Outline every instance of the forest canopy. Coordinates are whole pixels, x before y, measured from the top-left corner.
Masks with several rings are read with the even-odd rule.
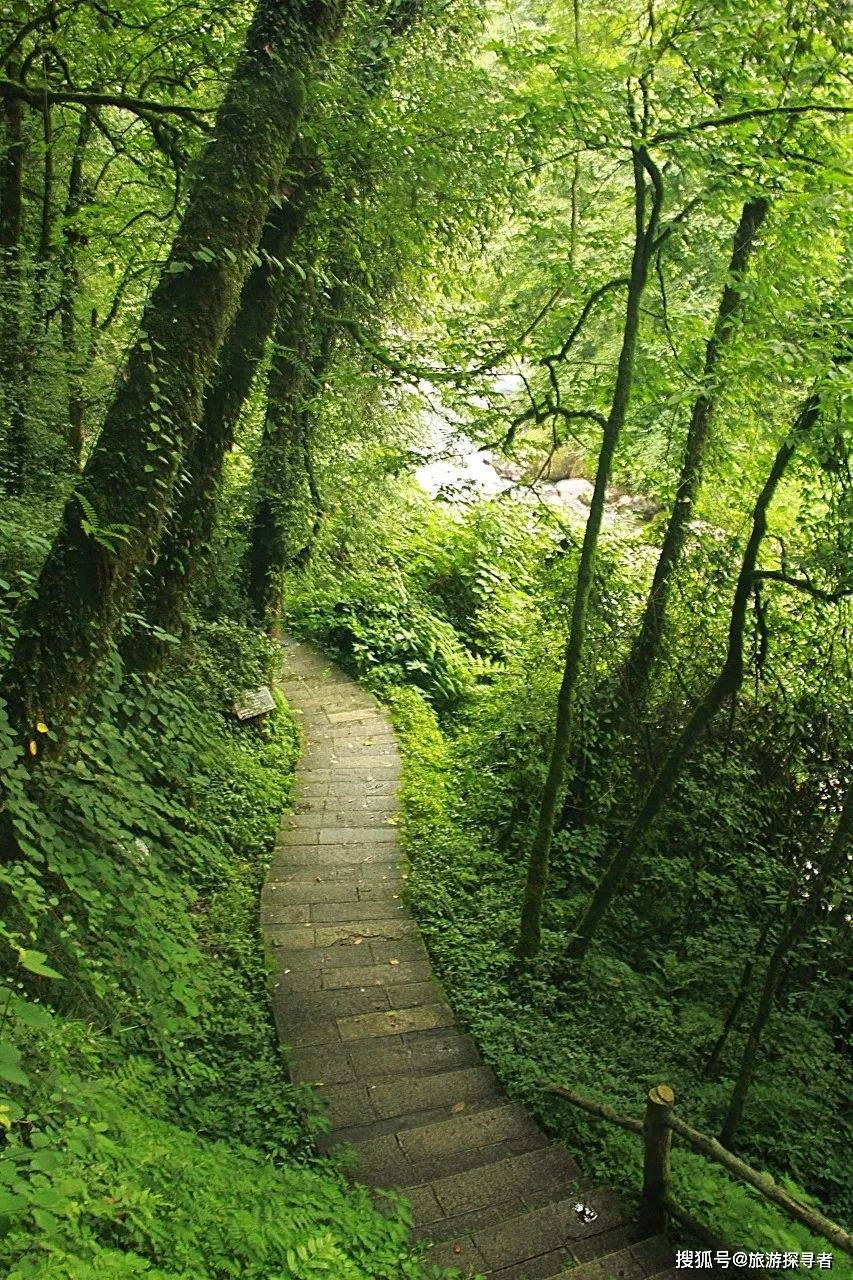
[[[493,0],[50,0],[8,0],[0,16],[0,956],[0,1251],[9,1277],[427,1277],[404,1202],[378,1206],[313,1150],[321,1109],[308,1087],[289,1083],[269,1014],[256,904],[282,812],[290,803],[300,734],[282,696],[261,734],[233,720],[234,698],[277,679],[285,634],[312,641],[388,704],[403,752],[401,837],[412,868],[407,896],[458,1019],[508,1092],[582,1159],[585,1173],[631,1199],[640,1187],[641,1143],[568,1107],[542,1084],[555,1082],[630,1115],[666,1079],[691,1123],[838,1223],[851,1218],[849,1091],[853,738],[849,23],[843,7],[823,0]],[[721,1240],[750,1249],[823,1249],[816,1237],[709,1163],[685,1152],[672,1167],[679,1200]]]

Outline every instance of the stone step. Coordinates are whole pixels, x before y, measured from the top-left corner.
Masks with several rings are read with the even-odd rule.
[[[277,845],[269,868],[275,875],[280,871],[291,871],[297,868],[309,871],[322,871],[326,866],[340,870],[343,866],[369,868],[375,864],[396,863],[402,856],[396,832],[391,832],[391,839],[365,841],[342,848],[333,845],[301,842],[284,846]]]
[[[611,1235],[614,1229],[624,1229],[626,1214],[620,1202],[604,1187],[566,1197],[566,1185],[561,1184],[558,1196],[534,1209],[527,1210],[518,1202],[507,1204],[501,1216],[485,1223],[476,1215],[429,1224],[419,1230],[421,1238],[434,1240],[442,1247],[429,1253],[430,1260],[446,1263],[448,1258],[459,1257],[477,1258],[488,1274],[511,1280],[534,1280],[559,1276],[586,1251],[596,1248],[596,1242]]]
[[[529,1118],[523,1108],[514,1106],[497,1093],[491,1093],[462,1105],[464,1110],[452,1110],[460,1103],[448,1103],[405,1115],[397,1115],[362,1123],[358,1121],[349,1128],[337,1128],[320,1138],[324,1150],[347,1143],[360,1150],[375,1139],[382,1139],[382,1146],[392,1150],[395,1159],[399,1152],[383,1140],[396,1136],[397,1146],[411,1165],[437,1157],[454,1156],[460,1151],[485,1147],[508,1140],[527,1140],[539,1136],[530,1126]],[[364,1115],[371,1105],[369,1088],[364,1091],[366,1103]]]
[[[308,993],[279,986],[273,990],[272,1001],[278,1018],[286,1028],[289,1021],[296,1025],[313,1016],[322,1020],[329,1018],[345,1018],[363,1014],[415,1009],[420,1006],[432,1006],[445,1002],[442,990],[433,978],[421,982],[330,988],[312,984],[308,988]]]
[[[295,847],[316,846],[324,847],[332,846],[336,853],[344,846],[389,843],[398,841],[399,833],[395,825],[391,823],[343,827],[323,826],[308,826],[296,820],[278,835],[275,846],[276,851]]]
[[[342,901],[331,892],[320,895],[318,899],[309,895],[301,902],[287,899],[286,895],[269,898],[263,902],[261,910],[261,923],[268,926],[310,923],[324,925],[390,918],[406,918],[407,914],[398,894],[382,898],[358,900],[353,894],[353,900],[348,902]]]
[[[319,875],[298,876],[285,873],[286,878],[279,878],[279,872],[268,878],[261,894],[262,909],[278,903],[288,904],[339,903],[382,900],[397,901],[401,900],[402,876],[393,870],[383,869],[378,876],[372,869],[367,879],[367,873],[349,878],[336,874],[334,869],[328,872],[325,868]]]
[[[337,772],[330,768],[318,769],[309,772],[297,773],[295,779],[295,794],[300,800],[309,798],[326,800],[337,799],[344,805],[350,798],[364,796],[383,796],[390,799],[396,796],[399,790],[399,775],[387,769],[368,770],[363,768],[359,774],[351,770]]]
[[[270,948],[277,976],[283,976],[302,969],[323,969],[344,968],[362,965],[380,965],[427,961],[426,949],[420,938],[390,941],[371,939],[359,945],[353,940],[353,946],[336,946],[326,950],[306,948]]]
[[[282,949],[289,952],[302,949],[321,950],[332,948],[351,948],[363,946],[365,942],[390,942],[418,940],[421,934],[409,916],[391,917],[359,921],[341,921],[329,923],[314,923],[308,922],[292,925],[271,925],[264,931],[271,950]]]
[[[271,876],[277,881],[285,882],[295,880],[303,881],[313,877],[318,883],[343,879],[380,879],[384,876],[399,874],[406,864],[402,854],[391,846],[382,846],[374,851],[347,850],[346,856],[336,860],[327,854],[321,855],[316,847],[297,852],[293,850],[280,851],[270,865]]]
[[[654,1235],[620,1250],[596,1257],[573,1268],[560,1273],[559,1280],[648,1280],[652,1277],[664,1274],[671,1268],[674,1261],[674,1253],[665,1235]]]
[[[403,1082],[449,1071],[463,1069],[479,1065],[478,1053],[471,1040],[454,1029],[437,1031],[354,1043],[333,1049],[305,1047],[291,1053],[290,1069],[293,1079],[299,1083],[328,1084],[357,1080],[365,1082]]]
[[[504,1158],[462,1171],[427,1180],[410,1188],[406,1193],[413,1206],[416,1224],[431,1216],[431,1210],[424,1205],[438,1206],[439,1217],[453,1217],[479,1210],[488,1206],[518,1201],[531,1208],[537,1207],[536,1193],[543,1195],[546,1201],[555,1198],[555,1188],[562,1187],[561,1195],[565,1196],[567,1188],[579,1185],[580,1177],[578,1166],[565,1150],[554,1143],[531,1151],[508,1155]]]
[[[318,1092],[323,1102],[328,1104],[327,1114],[332,1126],[330,1131],[320,1136],[317,1141],[318,1149],[325,1151],[345,1143],[354,1144],[412,1128],[421,1128],[453,1118],[460,1103],[446,1103],[384,1118],[378,1118],[367,1088],[345,1084],[319,1087]],[[474,1116],[479,1112],[493,1109],[505,1103],[506,1099],[496,1092],[492,1091],[463,1103],[467,1115]]]
[[[378,797],[371,803],[364,802],[350,809],[337,804],[331,805],[324,802],[320,807],[309,810],[295,810],[287,826],[287,830],[315,830],[355,826],[364,832],[396,825],[392,821],[396,807],[394,802],[384,797]]]
[[[411,1112],[442,1106],[448,1107],[451,1111],[462,1110],[471,1102],[495,1096],[497,1088],[492,1071],[482,1066],[478,1066],[417,1077],[376,1082],[367,1086],[373,1107],[378,1117],[389,1118],[404,1116]]]
[[[389,899],[378,899],[371,901],[312,903],[309,908],[311,921],[319,924],[355,923],[387,918],[408,917],[408,913],[398,893]]]
[[[356,1158],[353,1176],[369,1185],[404,1189],[498,1163],[517,1154],[534,1152],[544,1147],[547,1140],[523,1109],[513,1104],[506,1103],[495,1108],[386,1134],[350,1144]]]

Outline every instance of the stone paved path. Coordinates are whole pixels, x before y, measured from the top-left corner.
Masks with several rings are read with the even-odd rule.
[[[262,929],[273,964],[273,1006],[280,1039],[289,1049],[293,1079],[314,1083],[327,1108],[331,1128],[320,1144],[328,1150],[345,1142],[357,1156],[355,1178],[371,1186],[402,1188],[413,1206],[417,1237],[431,1241],[430,1260],[505,1280],[539,1280],[571,1274],[574,1280],[641,1280],[674,1276],[668,1244],[660,1237],[638,1242],[617,1199],[605,1188],[586,1188],[574,1159],[546,1137],[521,1106],[508,1102],[470,1039],[458,1031],[450,1005],[432,971],[420,933],[401,897],[406,872],[394,819],[401,766],[393,731],[378,702],[310,646],[286,641],[283,691],[301,721],[304,750],[298,770],[296,808],[285,817],[262,897]]]

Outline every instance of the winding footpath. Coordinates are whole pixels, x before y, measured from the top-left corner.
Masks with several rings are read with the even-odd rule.
[[[345,1143],[355,1150],[354,1178],[372,1187],[401,1189],[412,1204],[417,1238],[430,1242],[429,1261],[505,1280],[535,1280],[572,1275],[573,1280],[672,1280],[671,1251],[662,1236],[639,1242],[618,1200],[605,1188],[587,1189],[574,1160],[540,1130],[523,1108],[507,1100],[470,1039],[458,1030],[450,1005],[432,970],[419,930],[402,899],[406,871],[395,822],[401,764],[392,728],[378,702],[310,646],[287,640],[282,688],[301,725],[303,740],[295,809],[285,816],[262,896],[262,930],[273,965],[272,1000],[279,1035],[288,1052],[293,1080],[314,1084],[327,1109],[331,1129],[319,1143],[326,1151]]]

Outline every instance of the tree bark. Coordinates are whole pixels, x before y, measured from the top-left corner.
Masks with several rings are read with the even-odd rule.
[[[741,1119],[755,1067],[755,1061],[762,1034],[772,1011],[789,953],[804,937],[820,906],[822,896],[833,877],[842,867],[849,857],[850,838],[853,833],[853,784],[848,784],[840,815],[829,850],[805,902],[798,910],[790,913],[768,961],[757,1006],[744,1048],[738,1073],[720,1135],[722,1146],[730,1147]]]
[[[639,629],[623,668],[611,705],[602,711],[599,736],[609,740],[616,739],[630,718],[635,719],[645,703],[651,673],[659,656],[674,577],[680,561],[704,473],[704,466],[717,399],[717,367],[732,337],[742,305],[741,287],[770,203],[765,198],[757,198],[744,203],[734,236],[728,271],[713,329],[706,346],[701,389],[693,404],[676,492]],[[591,808],[587,793],[594,766],[594,753],[585,751],[578,763],[576,778],[561,815],[560,825],[584,825]]]
[[[2,397],[2,422],[5,458],[3,481],[6,492],[10,494],[18,493],[23,482],[23,450],[20,442],[13,438],[12,423],[18,400],[17,392],[21,327],[21,249],[24,159],[23,106],[18,98],[6,95],[2,100],[2,116],[5,127],[5,154],[0,172],[0,284],[2,288],[0,299],[0,393]]]
[[[587,619],[605,498],[616,448],[629,404],[642,297],[646,284],[663,201],[663,190],[659,172],[643,149],[635,149],[633,155],[635,202],[635,239],[622,340],[610,412],[605,426],[578,570],[570,632],[566,645],[563,673],[557,702],[554,741],[540,805],[537,828],[529,860],[521,915],[518,956],[522,962],[532,959],[540,950],[541,919],[555,815],[570,745],[575,695],[583,658]],[[646,219],[647,177],[652,177],[652,206]]]
[[[701,389],[693,405],[673,508],[666,529],[641,624],[623,671],[619,696],[612,719],[617,732],[632,710],[645,700],[650,674],[659,654],[673,578],[682,554],[702,477],[717,396],[715,381],[720,360],[730,342],[742,303],[741,287],[762,225],[769,209],[769,202],[764,197],[745,202],[734,237],[730,262],[713,330],[706,347]]]
[[[306,515],[310,502],[305,465],[307,417],[304,402],[313,384],[314,297],[307,284],[295,297],[291,311],[280,316],[269,374],[266,414],[254,479],[255,497],[247,556],[247,591],[255,617],[274,632],[281,595],[281,576],[293,559],[299,515]]]
[[[280,310],[288,310],[284,296],[297,278],[291,268],[284,265],[310,212],[322,179],[317,159],[297,143],[291,156],[292,169],[284,199],[270,211],[260,241],[260,263],[253,268],[242,289],[239,309],[222,349],[214,378],[206,392],[200,424],[187,455],[183,480],[179,485],[175,505],[167,521],[156,561],[143,580],[144,618],[121,647],[125,662],[134,669],[153,671],[162,663],[170,644],[162,638],[180,630],[184,603],[196,572],[205,559],[214,529],[218,490],[224,458],[233,444],[235,429]]]
[[[84,202],[84,160],[92,126],[92,112],[88,108],[81,117],[70,168],[63,228],[64,242],[60,258],[60,285],[59,308],[61,336],[67,383],[67,413],[66,436],[70,458],[75,469],[79,471],[82,461],[84,438],[84,411],[83,361],[78,349],[76,313],[77,298],[80,290],[80,276],[78,262],[78,252],[82,239],[80,231],[75,222]]]
[[[334,255],[326,265],[326,275],[336,282],[323,300],[316,291],[310,300],[299,280],[285,293],[286,298],[298,298],[287,325],[280,327],[270,371],[264,432],[255,470],[254,505],[244,572],[251,607],[257,619],[274,635],[278,634],[283,572],[305,562],[321,525],[323,505],[312,462],[315,415],[303,401],[321,388],[331,362],[340,327],[336,321],[349,289],[362,269],[354,265],[338,228]],[[412,28],[422,14],[423,0],[394,0],[380,15],[378,36],[358,49],[352,71],[354,83],[367,100],[376,99],[386,90],[393,67],[396,43]],[[359,196],[362,202],[374,184],[370,165],[359,155],[337,197],[344,211]],[[303,535],[297,534],[301,514],[311,510],[313,518],[303,520]]]
[[[66,505],[60,531],[43,567],[35,596],[23,612],[21,633],[0,690],[19,740],[31,739],[33,725],[41,720],[60,738],[71,708],[84,700],[123,611],[160,535],[177,471],[201,415],[203,393],[239,301],[240,292],[269,207],[276,196],[304,103],[303,78],[318,48],[338,22],[343,0],[314,0],[307,4],[261,0],[249,29],[246,44],[217,117],[215,135],[200,160],[194,190],[162,276],[144,312],[141,328],[80,484]]]
[[[622,839],[610,845],[606,869],[589,905],[579,921],[568,955],[576,959],[584,956],[597,927],[616,893],[624,875],[640,845],[672,791],[688,760],[723,704],[739,690],[744,675],[743,641],[748,604],[754,588],[758,553],[767,528],[767,513],[779,483],[798,446],[815,425],[820,414],[820,396],[816,390],[806,400],[793,427],[779,449],[754,507],[750,535],[744,551],[731,612],[727,655],[721,671],[693,711],[664,760],[630,828]]]

